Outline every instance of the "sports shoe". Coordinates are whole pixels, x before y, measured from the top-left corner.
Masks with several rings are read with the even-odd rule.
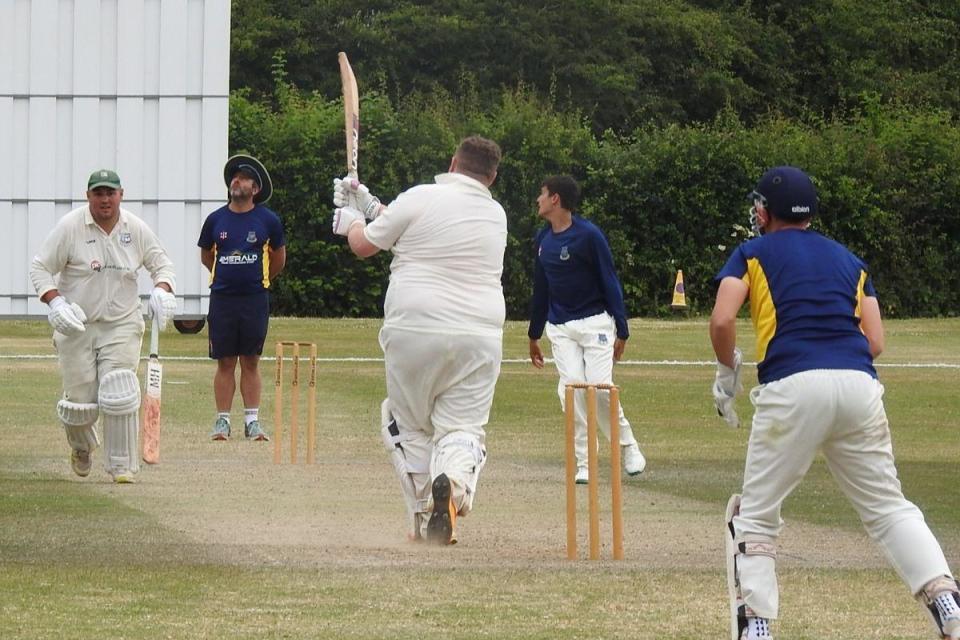
[[[72,469],[77,476],[82,477],[86,477],[89,475],[91,468],[91,460],[89,451],[83,451],[74,449],[72,451],[70,460]]]
[[[133,474],[129,472],[117,472],[119,473],[111,474],[113,478],[113,482],[117,484],[132,484],[136,483],[136,481]]]
[[[269,441],[269,438],[260,426],[259,421],[255,420],[245,425],[245,437],[250,440],[259,441]]]
[[[630,445],[625,445],[621,447],[623,466],[626,473],[631,476],[636,476],[644,471],[646,464],[645,458],[641,452],[637,443],[635,442]]]
[[[456,543],[455,525],[456,519],[456,509],[453,503],[450,479],[442,473],[434,479],[432,486],[432,494],[433,506],[427,526],[427,540],[433,544],[444,545],[451,545]]]
[[[582,485],[588,484],[589,480],[589,471],[587,466],[578,466],[575,476],[575,483]]]
[[[741,640],[773,640],[770,628],[769,622],[766,618],[758,617],[749,617],[747,620],[747,625],[741,634]]]
[[[943,637],[951,640],[955,640],[960,637],[960,597],[956,591],[946,591],[938,594],[934,599],[934,604],[940,617],[941,629]]]
[[[230,424],[225,418],[218,418],[210,435],[211,439],[215,441],[224,441],[230,438]]]

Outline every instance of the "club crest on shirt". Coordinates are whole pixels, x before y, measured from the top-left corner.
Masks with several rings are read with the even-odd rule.
[[[598,340],[599,344],[605,345],[608,344],[608,338],[607,334],[603,333],[599,333],[601,334],[598,334]]]
[[[103,268],[102,263],[98,260],[95,259],[91,261],[90,266],[91,269],[96,272],[100,272]]]
[[[219,239],[222,240],[226,240],[228,236],[227,232],[225,231],[221,231],[219,234]]]
[[[569,251],[567,246],[563,246],[560,251],[559,258],[560,256],[560,260],[565,261],[569,259],[570,257]]]
[[[249,231],[247,235],[246,240],[248,243],[256,243],[257,241],[257,236],[255,231]]]
[[[126,246],[130,245],[132,241],[132,234],[129,232],[121,232],[119,235],[119,241],[121,245]]]

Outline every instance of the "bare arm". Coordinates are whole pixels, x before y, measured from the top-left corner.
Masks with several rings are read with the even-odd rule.
[[[352,225],[349,229],[347,237],[350,248],[357,257],[364,259],[372,256],[379,252],[381,249],[369,241],[364,234],[365,225],[357,223]]]
[[[275,249],[271,248],[270,251],[269,279],[272,281],[278,276],[285,266],[286,258],[286,249],[284,245]]]
[[[747,298],[749,287],[741,278],[727,277],[721,281],[717,294],[715,305],[710,319],[709,332],[713,348],[719,362],[732,369],[735,365],[734,358],[734,348],[736,344],[736,317],[739,310]]]
[[[211,272],[213,271],[214,261],[214,249],[205,249],[201,248],[200,255],[201,263]]]
[[[861,299],[861,319],[860,326],[869,343],[871,355],[875,359],[882,353],[885,347],[885,338],[883,325],[878,300],[874,297],[866,296]]]

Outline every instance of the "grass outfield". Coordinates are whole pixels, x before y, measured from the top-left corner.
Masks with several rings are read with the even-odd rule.
[[[461,544],[441,549],[405,543],[399,489],[382,447],[377,424],[384,385],[376,321],[273,319],[269,340],[314,340],[324,360],[318,366],[318,465],[272,465],[272,443],[210,442],[213,364],[205,359],[206,332],[193,336],[164,333],[164,428],[160,465],[143,469],[135,486],[111,485],[98,450],[90,478],[79,479],[70,472],[67,445],[54,417],[60,382],[46,322],[0,322],[0,596],[0,638],[8,639],[73,638],[727,638],[728,634],[721,522],[726,499],[740,484],[748,429],[730,430],[714,414],[709,389],[714,373],[705,320],[633,321],[625,362],[614,370],[625,407],[649,464],[640,479],[624,478],[625,561],[566,561],[564,551],[562,423],[554,370],[536,371],[528,364],[524,323],[508,323],[502,370],[488,432],[489,460],[480,481],[475,513],[458,521]],[[773,626],[778,638],[933,638],[930,624],[874,547],[819,459],[785,507],[780,549],[781,619]],[[922,508],[955,571],[960,565],[960,518],[956,468],[960,453],[960,320],[887,321],[887,351],[879,361],[904,493]],[[272,361],[264,361],[263,413],[266,430],[272,434]],[[740,342],[748,361],[753,357],[750,326],[743,323]],[[603,511],[604,558],[610,558],[609,513]],[[753,412],[744,393],[737,407],[745,423]],[[239,403],[234,403],[234,426],[242,422]],[[584,498],[579,522],[587,524]]]

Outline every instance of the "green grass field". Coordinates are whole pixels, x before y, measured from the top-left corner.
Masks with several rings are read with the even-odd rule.
[[[78,479],[69,469],[67,444],[55,417],[60,381],[46,322],[0,322],[0,390],[0,637],[7,639],[128,638],[727,638],[728,633],[721,522],[727,496],[739,488],[748,429],[730,430],[714,414],[709,388],[714,373],[705,320],[633,321],[625,361],[615,371],[625,409],[649,462],[646,474],[624,480],[625,561],[565,561],[562,417],[552,367],[540,372],[529,366],[524,323],[507,323],[503,366],[488,432],[488,457],[473,514],[459,521],[460,544],[444,549],[404,542],[402,501],[378,434],[384,372],[377,343],[379,321],[282,319],[273,319],[268,342],[297,339],[319,345],[317,465],[274,466],[271,444],[207,441],[214,414],[205,332],[191,337],[167,332],[160,341],[165,373],[162,464],[142,470],[137,485],[111,485],[98,451],[90,478]],[[933,638],[929,622],[871,543],[820,461],[785,505],[780,551],[781,619],[774,626],[778,638]],[[960,514],[956,472],[960,451],[960,320],[887,321],[887,351],[879,361],[904,493],[922,508],[955,570],[960,564]],[[273,359],[263,361],[265,428],[272,433]],[[740,342],[749,361],[753,358],[752,332],[743,322]],[[609,513],[602,514],[605,559],[610,557]],[[737,407],[746,423],[753,412],[744,393]],[[234,427],[242,422],[239,400],[234,407]],[[757,382],[750,367],[746,384]]]

